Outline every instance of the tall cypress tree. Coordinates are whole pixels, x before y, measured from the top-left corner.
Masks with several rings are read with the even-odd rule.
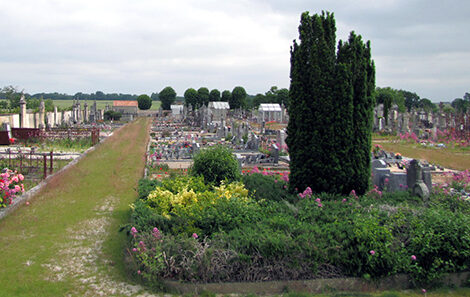
[[[343,63],[348,65],[351,76],[351,81],[353,88],[353,122],[352,124],[354,145],[350,146],[352,150],[348,161],[352,164],[353,172],[352,178],[349,182],[348,188],[354,189],[359,193],[365,193],[368,189],[370,174],[370,157],[372,120],[374,101],[373,93],[375,89],[375,66],[371,59],[370,42],[364,44],[361,37],[351,32],[348,42],[344,43],[340,42],[338,48],[338,53],[337,58],[339,63]]]
[[[287,129],[288,136],[286,140],[289,147],[291,173],[290,178],[290,189],[300,191],[309,186],[316,192],[347,193],[354,189],[361,194],[367,189],[370,172],[370,134],[371,116],[372,108],[370,87],[375,84],[373,64],[370,60],[370,45],[364,46],[360,38],[353,34],[348,43],[339,43],[337,56],[335,52],[336,37],[334,14],[326,13],[311,16],[306,12],[301,15],[301,23],[299,27],[299,44],[295,40],[291,52],[291,82],[288,108],[290,117]],[[367,145],[367,162],[365,155]]]

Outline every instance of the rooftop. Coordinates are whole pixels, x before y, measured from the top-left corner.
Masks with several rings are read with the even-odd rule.
[[[276,111],[281,112],[281,106],[278,104],[260,104],[259,108],[257,109],[260,111]]]
[[[131,107],[133,106],[138,107],[138,102],[136,101],[127,101],[115,100],[117,101],[113,101],[113,106],[117,107],[118,106],[131,106]]]

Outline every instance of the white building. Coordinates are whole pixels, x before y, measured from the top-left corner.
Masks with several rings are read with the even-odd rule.
[[[184,106],[182,105],[171,105],[170,107],[172,112],[172,116],[177,120],[182,120],[184,112]]]
[[[209,122],[217,122],[221,123],[222,120],[226,119],[228,111],[230,107],[228,102],[220,101],[213,101],[215,102],[210,102],[209,101],[207,113],[208,111],[208,118]]]
[[[273,121],[281,122],[282,120],[282,110],[280,105],[278,104],[268,103],[260,104],[260,105],[258,109],[258,121],[261,122],[266,121],[264,122]]]

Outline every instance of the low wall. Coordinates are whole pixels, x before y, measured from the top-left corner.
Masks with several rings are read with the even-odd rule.
[[[322,293],[342,291],[369,292],[388,290],[401,290],[412,289],[413,285],[410,279],[405,275],[396,275],[376,280],[366,280],[362,278],[340,278],[324,279],[285,281],[249,282],[223,283],[193,284],[195,283],[183,283],[175,281],[165,281],[164,283],[171,292],[182,294],[198,294],[205,291],[220,294],[230,294],[234,293],[241,294],[258,294],[265,295],[280,294],[288,292]],[[464,272],[450,274],[443,278],[442,283],[443,285],[460,287],[467,284],[470,278],[470,272]]]

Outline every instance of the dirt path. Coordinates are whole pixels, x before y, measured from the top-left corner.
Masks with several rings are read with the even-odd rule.
[[[143,175],[145,149],[148,138],[149,119],[143,118],[120,129],[96,149],[67,171],[56,177],[32,200],[29,206],[25,205],[0,222],[0,296],[151,296],[140,286],[129,282],[122,262],[124,234],[118,233],[119,226],[127,221],[129,204],[135,199],[137,181]]]

